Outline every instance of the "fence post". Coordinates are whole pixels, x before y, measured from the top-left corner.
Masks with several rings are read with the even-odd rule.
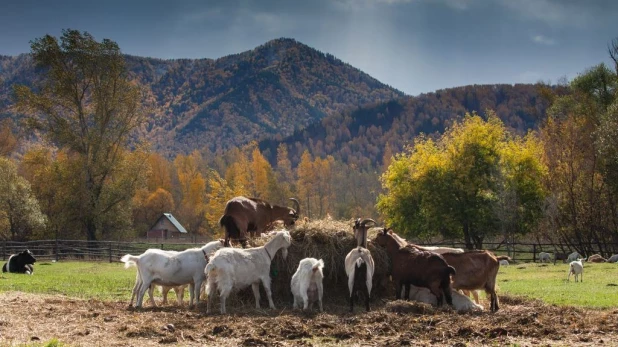
[[[537,252],[536,251],[536,244],[533,244],[533,263],[537,262],[536,261],[536,256]]]
[[[110,240],[108,247],[109,258],[109,262],[112,263],[112,244]]]

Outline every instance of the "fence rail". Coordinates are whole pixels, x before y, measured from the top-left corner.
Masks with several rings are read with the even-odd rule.
[[[117,262],[124,254],[140,254],[151,247],[166,250],[175,250],[179,251],[193,247],[200,247],[206,242],[178,243],[136,242],[65,240],[40,240],[36,241],[19,242],[11,241],[0,241],[0,258],[5,262],[11,254],[16,254],[28,248],[38,260],[46,261],[57,260],[91,260]],[[492,251],[498,255],[507,255],[517,262],[537,262],[538,253],[544,251],[553,255],[556,251],[569,253],[576,250],[557,244],[513,243],[484,243],[485,249]],[[613,253],[618,253],[618,244],[604,245],[606,250],[613,250]],[[454,242],[442,245],[450,247],[465,248],[463,243]],[[612,256],[601,252],[593,252],[583,256],[587,256],[598,253],[605,257]]]
[[[21,252],[26,249],[30,250],[38,260],[56,260],[56,261],[69,259],[74,260],[93,260],[114,262],[119,260],[123,255],[128,254],[138,255],[150,248],[156,248],[166,250],[175,250],[179,251],[194,247],[201,247],[205,243],[160,243],[138,242],[96,241],[68,240],[40,240],[36,241],[19,242],[9,241],[0,241],[0,257],[5,262],[11,254],[15,254]]]

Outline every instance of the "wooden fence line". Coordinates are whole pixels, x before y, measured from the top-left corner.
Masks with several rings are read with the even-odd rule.
[[[0,241],[0,258],[5,262],[11,254],[16,254],[28,248],[39,261],[56,261],[68,259],[75,260],[92,260],[116,262],[125,254],[131,254],[138,255],[150,248],[179,251],[193,247],[201,247],[205,243],[178,243],[144,242],[94,241],[72,240],[39,240],[26,242]],[[517,262],[536,262],[540,251],[544,251],[552,254],[556,251],[570,250],[564,244],[510,243],[484,243],[485,249],[492,251],[498,255],[507,255]],[[442,246],[465,248],[463,243],[451,242]],[[618,254],[618,244],[607,244],[605,249],[611,249]],[[597,253],[601,254],[605,257],[612,255],[595,252],[583,256],[587,256]]]

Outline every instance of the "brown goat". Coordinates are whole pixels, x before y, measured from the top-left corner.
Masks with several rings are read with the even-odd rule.
[[[510,260],[509,256],[501,256],[497,257],[491,252],[484,250],[478,250],[474,251],[469,251],[462,253],[455,253],[449,252],[441,254],[448,264],[456,269],[456,273],[453,277],[452,287],[455,289],[460,289],[465,291],[469,290],[484,289],[490,297],[490,309],[493,313],[499,309],[499,304],[497,295],[495,291],[496,279],[499,268],[499,260]],[[406,244],[410,247],[418,249],[423,249],[414,244],[409,243],[397,235],[393,234],[401,244]],[[475,293],[475,298],[478,304],[478,299]]]
[[[392,264],[391,276],[396,286],[396,299],[400,299],[403,286],[405,285],[405,299],[409,298],[410,285],[428,288],[437,299],[438,306],[441,306],[445,297],[447,304],[452,305],[451,282],[451,274],[455,275],[456,271],[453,267],[448,265],[444,258],[438,254],[430,252],[421,251],[413,247],[407,247],[406,243],[400,242],[399,238],[394,237],[391,230],[386,228],[377,235],[373,242],[385,248],[388,254]]]
[[[463,253],[446,253],[442,254],[447,263],[455,268],[457,273],[453,278],[453,288],[457,289],[468,290],[484,289],[490,298],[490,309],[493,313],[499,309],[499,304],[497,295],[495,290],[497,273],[499,269],[499,261],[491,252],[484,250],[470,251]]]
[[[602,257],[602,256],[598,254],[593,254],[595,255],[591,255],[587,260],[587,262],[598,263],[608,262],[606,261],[608,260]]]
[[[230,247],[229,239],[239,240],[244,248],[246,247],[246,236],[248,232],[252,237],[261,235],[275,221],[282,220],[286,227],[294,224],[299,217],[300,211],[300,205],[297,199],[290,198],[294,204],[294,208],[285,207],[268,203],[268,202],[255,198],[248,198],[241,196],[230,199],[226,204],[224,213],[219,222],[221,226],[225,228],[225,238],[224,247]]]

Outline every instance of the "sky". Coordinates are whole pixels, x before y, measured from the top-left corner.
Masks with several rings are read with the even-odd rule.
[[[291,38],[324,52],[329,53],[385,83],[410,95],[430,92],[440,89],[473,84],[556,82],[571,79],[594,65],[611,62],[607,51],[609,42],[618,37],[618,1],[612,0],[289,0],[112,0],[100,1],[66,0],[43,1],[27,0],[0,0],[0,55],[16,55],[30,52],[30,40],[47,35],[60,36],[63,28],[90,32],[97,40],[107,38],[117,42],[125,54],[166,59],[181,58],[216,58],[252,49],[275,38]]]

